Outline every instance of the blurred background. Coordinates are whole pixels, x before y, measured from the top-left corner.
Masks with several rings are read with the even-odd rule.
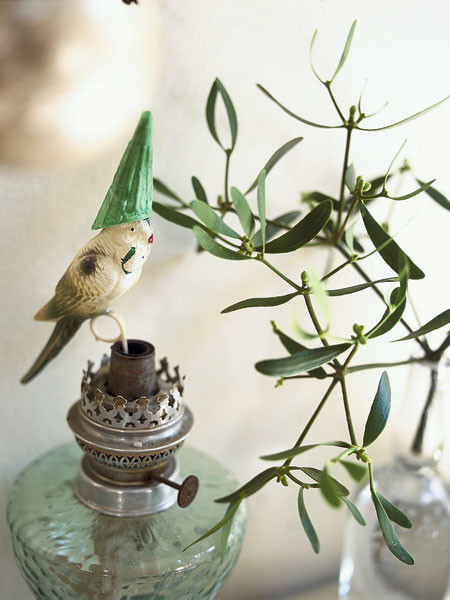
[[[291,119],[260,93],[255,84],[260,82],[294,111],[317,122],[336,123],[334,109],[308,67],[308,47],[315,28],[320,28],[315,49],[316,68],[327,78],[335,69],[351,22],[359,19],[349,60],[336,81],[336,95],[343,108],[355,103],[366,78],[365,105],[368,113],[390,100],[389,106],[368,125],[374,127],[399,120],[449,94],[450,5],[444,0],[425,3],[415,0],[245,0],[141,0],[128,6],[119,0],[3,0],[0,4],[0,157],[2,358],[0,362],[0,382],[3,405],[0,484],[2,516],[10,487],[19,470],[41,453],[72,438],[64,417],[79,392],[80,376],[88,358],[98,361],[108,345],[95,341],[86,325],[54,363],[26,388],[17,383],[48,339],[52,325],[32,321],[33,314],[47,301],[76,251],[91,237],[90,228],[141,110],[151,109],[154,117],[154,173],[186,200],[192,200],[191,175],[199,177],[211,198],[222,192],[224,155],[208,133],[204,115],[207,94],[216,75],[222,80],[234,102],[239,122],[238,144],[233,156],[230,184],[247,188],[274,150],[297,135],[306,138],[274,170],[267,183],[268,212],[272,217],[297,207],[301,191],[317,189],[337,196],[345,142],[343,132],[312,129]],[[273,317],[287,331],[292,308],[258,309],[220,315],[222,308],[243,298],[287,293],[279,281],[260,265],[225,262],[203,253],[197,256],[192,234],[154,216],[155,244],[138,286],[113,307],[127,318],[130,336],[152,340],[160,357],[167,355],[187,374],[186,397],[197,419],[190,443],[221,459],[243,482],[262,468],[257,456],[290,446],[320,399],[321,382],[288,383],[275,390],[273,380],[255,373],[255,361],[284,354],[268,324]],[[295,490],[271,484],[250,499],[248,530],[240,561],[220,595],[221,600],[282,599],[337,576],[345,515],[326,506],[318,494],[308,508],[321,540],[321,555],[314,555],[298,521]],[[351,157],[357,172],[367,178],[383,174],[406,136],[408,140],[404,153],[421,180],[437,179],[436,188],[450,194],[449,146],[450,104],[402,127],[384,132],[355,134]],[[423,195],[395,207],[391,226],[402,246],[428,275],[411,286],[418,313],[424,322],[448,307],[448,214]],[[384,310],[372,291],[332,300],[333,333],[347,336],[351,325],[372,315],[375,322]],[[5,519],[1,518],[1,599],[27,600],[31,598],[13,561]],[[380,374],[375,371],[350,377],[349,390],[358,432],[363,427]],[[394,414],[385,436],[373,448],[378,464],[389,456],[392,430],[409,371],[390,369]],[[335,439],[346,429],[338,395],[318,421],[310,440]],[[403,359],[415,351],[414,342],[401,345],[375,341],[361,351],[360,362]],[[312,265],[321,273],[327,257],[320,250],[310,249],[283,258],[278,264],[294,277]],[[360,282],[350,270],[335,278],[333,288]],[[376,214],[384,220],[389,212],[388,199],[380,201]],[[387,270],[375,261],[371,274],[385,276]],[[320,467],[325,455],[318,451],[310,463]],[[414,180],[405,179],[403,191],[413,190]],[[399,325],[390,340],[404,333]]]

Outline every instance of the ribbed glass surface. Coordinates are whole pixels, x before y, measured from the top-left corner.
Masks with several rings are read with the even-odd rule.
[[[203,453],[185,446],[178,453],[182,477],[194,473],[200,478],[200,489],[194,502],[184,510],[175,505],[163,512],[139,518],[120,518],[103,515],[84,506],[74,495],[73,485],[82,453],[74,442],[57,448],[32,463],[18,478],[11,493],[7,514],[17,561],[36,598],[48,600],[52,599],[165,600],[198,600],[214,598],[235,562],[241,546],[246,516],[244,506],[235,515],[224,562],[220,560],[220,532],[182,552],[185,547],[222,518],[227,505],[216,504],[213,500],[235,489],[236,482],[231,474],[216,461]]]

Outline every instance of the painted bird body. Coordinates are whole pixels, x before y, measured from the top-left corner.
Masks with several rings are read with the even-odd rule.
[[[107,311],[113,301],[127,292],[135,285],[141,276],[142,268],[148,258],[153,240],[153,231],[148,219],[127,223],[106,228],[84,245],[77,253],[56,287],[54,297],[38,311],[34,319],[45,321],[58,321],[47,344],[32,367],[22,379],[22,383],[26,383],[38,374],[62,349],[73,336],[85,320],[99,315]]]
[[[84,321],[97,316],[108,310],[112,302],[132,288],[140,278],[142,268],[148,257],[153,239],[153,232],[150,222],[152,211],[152,158],[153,154],[152,137],[152,117],[150,111],[144,111],[141,116],[135,131],[125,151],[108,192],[91,228],[102,231],[81,248],[56,286],[54,297],[34,315],[36,320],[56,321],[56,325],[46,345],[31,368],[22,379],[22,384],[30,381],[56,356],[74,335]]]
[[[54,297],[35,315],[35,320],[57,320],[69,315],[73,317],[86,319],[102,313],[109,308],[112,301],[124,294],[136,284],[140,277],[143,266],[149,255],[153,233],[151,225],[145,221],[126,223],[104,229],[81,248],[56,286]],[[132,254],[128,260],[124,260],[128,253]]]

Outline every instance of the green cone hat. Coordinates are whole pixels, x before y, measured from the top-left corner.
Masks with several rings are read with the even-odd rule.
[[[152,169],[152,114],[147,111],[142,113],[140,120],[122,158],[111,185],[91,229],[100,229],[124,223],[151,218],[152,210],[153,176]]]

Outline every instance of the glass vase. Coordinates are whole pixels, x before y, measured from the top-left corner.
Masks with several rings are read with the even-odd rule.
[[[32,463],[18,478],[10,495],[7,513],[15,555],[19,566],[35,597],[42,600],[96,600],[102,598],[109,600],[205,600],[215,597],[238,557],[244,532],[245,509],[243,505],[235,514],[223,560],[221,560],[220,531],[186,550],[187,546],[222,518],[225,506],[213,500],[236,488],[237,484],[230,472],[214,459],[185,445],[179,452],[181,478],[195,471],[201,482],[197,498],[188,508],[181,509],[176,505],[149,516],[118,518],[100,513],[85,506],[73,492],[82,452],[74,442],[52,450]]]
[[[378,490],[408,515],[413,523],[412,529],[406,529],[392,523],[401,542],[415,559],[414,566],[405,565],[393,556],[384,542],[371,499],[369,484],[363,484],[356,493],[355,501],[367,524],[363,528],[353,520],[348,521],[345,536],[339,583],[339,598],[349,600],[441,600],[448,598],[450,567],[450,498],[449,491],[438,471],[437,465],[441,456],[445,434],[445,404],[449,399],[450,368],[448,364],[424,363],[415,363],[411,369],[407,392],[394,439],[395,452],[391,462],[375,471],[375,485]]]

